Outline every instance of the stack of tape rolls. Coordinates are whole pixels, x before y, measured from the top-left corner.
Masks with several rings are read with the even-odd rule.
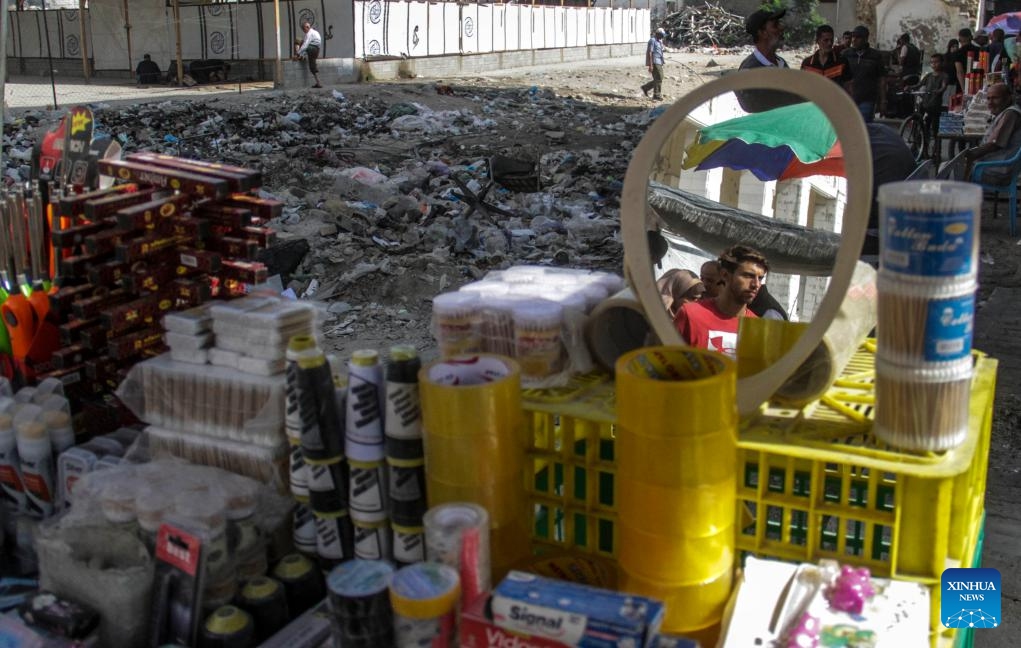
[[[530,539],[527,522],[527,502],[524,489],[525,445],[519,366],[509,358],[484,354],[437,361],[423,368],[419,375],[425,449],[428,503],[431,507],[450,502],[472,502],[485,508],[489,515],[494,579],[501,578],[510,567],[529,553]]]
[[[348,469],[345,462],[343,420],[338,408],[332,369],[325,356],[311,336],[294,336],[288,345],[285,396],[289,408],[284,420],[291,445],[291,490],[301,506],[307,504],[313,515],[317,556],[325,568],[354,557],[354,531],[348,509]],[[307,546],[307,519],[299,521],[296,513],[294,533],[296,547],[303,551]],[[296,439],[300,453],[298,457],[293,444]]]
[[[717,632],[732,585],[735,542],[736,450],[738,416],[736,406],[736,369],[734,361],[711,351],[674,347],[652,347],[629,352],[617,360],[616,371],[618,422],[616,439],[619,547],[618,561],[621,569],[621,589],[661,600],[667,605],[663,631],[705,637]]]
[[[351,517],[354,524],[355,542],[354,551],[355,557],[366,560],[389,560],[391,555],[391,542],[387,511],[387,479],[384,458],[383,402],[384,390],[384,376],[378,353],[374,350],[359,350],[354,352],[348,365],[349,375],[346,406],[345,450],[350,467],[349,484]]]
[[[427,512],[424,519],[427,556],[429,560],[447,565],[457,570],[460,578],[463,602],[466,606],[491,591],[491,577],[489,519],[487,511],[479,505],[467,503],[449,503],[434,507]]]
[[[917,181],[884,185],[879,189],[880,221],[880,269],[877,287],[879,298],[877,330],[875,432],[876,438],[902,450],[925,452],[950,450],[963,442],[967,434],[972,370],[971,347],[973,333],[982,193],[975,184],[940,181]]]
[[[346,648],[372,648],[394,645],[394,625],[389,592],[390,581],[394,572],[393,567],[385,561],[371,561],[354,559],[334,568],[327,577],[328,600],[330,611],[334,645]]]
[[[418,379],[421,363],[414,346],[399,345],[391,348],[385,372],[386,396],[384,424],[384,442],[388,476],[388,505],[392,529],[392,548],[394,561],[401,566],[425,560],[425,546],[422,520],[427,508],[424,447],[423,443]]]
[[[456,570],[446,565],[430,562],[422,562],[404,567],[395,572],[390,584],[390,599],[394,616],[396,648],[417,648],[425,645],[434,648],[453,648],[457,646],[456,616],[460,594],[459,578]]]

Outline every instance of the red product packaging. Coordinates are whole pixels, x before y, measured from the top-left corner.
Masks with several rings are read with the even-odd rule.
[[[511,632],[497,626],[490,620],[486,618],[486,607],[489,597],[481,597],[461,611],[459,635],[460,639],[460,648],[563,648],[564,644],[542,637]]]

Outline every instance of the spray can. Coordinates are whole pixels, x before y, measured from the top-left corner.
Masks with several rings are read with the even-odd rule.
[[[37,421],[30,421],[20,424],[17,429],[18,437],[17,444],[29,511],[47,517],[54,511],[55,469],[50,441],[45,426]]]
[[[5,413],[0,413],[0,488],[5,499],[16,505],[17,509],[24,510],[26,501],[17,446],[17,437],[14,430],[12,417]]]

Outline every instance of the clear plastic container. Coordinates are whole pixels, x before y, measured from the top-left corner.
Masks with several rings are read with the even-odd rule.
[[[450,357],[462,354],[482,351],[482,342],[480,332],[481,319],[480,312],[482,301],[478,295],[470,292],[453,292],[437,295],[433,301],[433,317],[434,331],[441,357]]]
[[[934,452],[952,449],[961,444],[967,437],[973,368],[971,357],[937,368],[906,367],[894,364],[877,357],[875,372],[875,404],[873,432],[878,439],[897,449],[920,452]]]
[[[562,371],[564,360],[564,350],[561,337],[561,332],[563,321],[563,308],[560,304],[544,300],[538,300],[516,306],[513,311],[515,346],[515,356],[521,367],[522,379],[544,378]]]

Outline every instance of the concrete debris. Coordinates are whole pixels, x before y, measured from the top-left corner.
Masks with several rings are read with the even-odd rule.
[[[620,109],[534,87],[450,87],[450,94],[437,94],[436,84],[402,84],[399,92],[334,92],[330,95],[268,92],[253,100],[187,99],[118,106],[94,105],[98,132],[113,134],[127,151],[145,150],[262,169],[265,181],[263,193],[285,202],[284,215],[272,224],[282,241],[307,240],[309,253],[282,281],[299,296],[328,303],[324,328],[327,339],[377,328],[397,341],[413,327],[425,332],[433,295],[514,263],[561,264],[620,272],[623,253],[619,233],[619,199],[632,147],[665,107]],[[29,109],[5,123],[3,181],[9,184],[28,179],[32,145],[62,113]]]

